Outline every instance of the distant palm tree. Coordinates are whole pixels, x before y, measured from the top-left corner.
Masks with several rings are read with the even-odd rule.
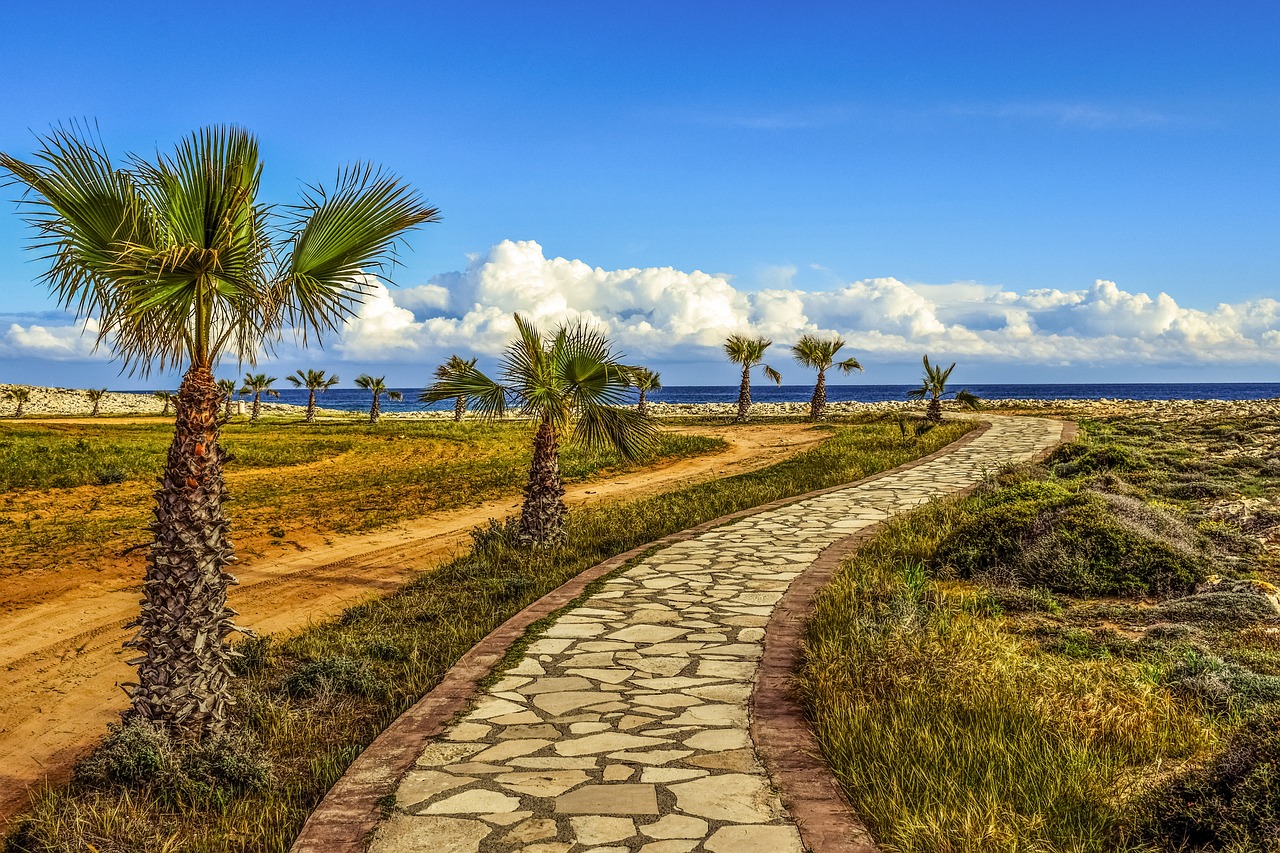
[[[648,405],[646,397],[647,392],[662,389],[659,373],[643,367],[633,368],[632,375],[632,383],[639,393],[637,410],[643,417],[648,415]]]
[[[224,406],[224,413],[223,418],[224,422],[229,422],[233,416],[232,407],[237,390],[235,381],[231,379],[220,379],[216,381],[216,387],[220,395]]]
[[[742,366],[742,375],[739,392],[737,422],[745,422],[748,418],[751,402],[751,369],[762,361],[765,350],[773,343],[766,337],[752,338],[740,335],[733,335],[728,338],[723,346],[725,352],[731,362]],[[765,377],[780,385],[782,377],[779,372],[765,364],[763,370]]]
[[[232,651],[225,638],[236,629],[225,603],[234,553],[223,509],[225,454],[219,443],[219,394],[213,372],[224,355],[249,364],[288,327],[301,331],[303,340],[338,330],[367,290],[366,274],[393,258],[396,243],[409,228],[438,219],[438,212],[398,180],[362,163],[339,171],[334,186],[313,186],[291,207],[275,207],[259,199],[262,171],[257,140],[242,128],[215,125],[192,133],[166,155],[130,156],[116,164],[93,134],[74,127],[52,131],[29,163],[0,153],[0,167],[26,188],[25,202],[37,235],[34,243],[50,267],[43,278],[65,308],[98,322],[97,336],[133,372],[185,368],[177,403],[175,429],[158,490],[142,607],[130,646],[139,650],[137,685],[129,686],[133,714],[184,738],[199,739],[225,729]]]
[[[384,381],[385,377],[373,377],[367,374],[362,374],[354,381],[357,386],[371,392],[372,396],[372,402],[369,419],[370,424],[377,424],[380,419],[380,397],[384,395],[390,400],[399,401],[403,399],[402,392],[388,389]]]
[[[107,392],[106,388],[100,389],[88,389],[86,392],[89,400],[92,404],[91,417],[98,417],[100,414],[100,404],[102,399]]]
[[[309,390],[309,395],[305,421],[309,423],[315,423],[316,396],[317,392],[322,393],[340,382],[338,375],[327,376],[324,370],[317,371],[308,369],[305,373],[300,369],[293,374],[284,377],[297,388],[305,388]]]
[[[794,357],[803,365],[818,371],[816,384],[811,400],[810,420],[817,421],[824,415],[826,406],[826,370],[833,366],[847,374],[855,370],[862,371],[862,367],[856,358],[849,358],[837,363],[834,362],[835,355],[846,343],[840,336],[828,339],[806,334],[791,347]]]
[[[951,373],[956,365],[955,363],[943,370],[940,365],[932,365],[926,354],[923,359],[924,371],[922,387],[908,391],[907,396],[911,399],[928,399],[926,417],[928,421],[936,423],[942,420],[942,401],[947,394],[946,385]],[[965,408],[976,410],[981,406],[980,400],[966,389],[954,393],[955,400]]]
[[[275,398],[279,399],[279,392],[269,386],[278,378],[270,377],[260,372],[259,374],[246,374],[243,381],[243,386],[238,392],[243,395],[253,394],[250,423],[257,423],[260,418],[260,399],[263,393]]]
[[[19,387],[12,387],[7,389],[3,393],[4,398],[15,401],[16,407],[13,417],[19,418],[23,417],[26,403],[30,401],[31,394],[30,389]]]
[[[521,413],[535,421],[534,451],[519,522],[521,539],[537,546],[555,545],[565,540],[566,507],[559,467],[559,441],[572,428],[571,440],[589,446],[615,449],[628,459],[634,459],[651,444],[655,431],[652,421],[635,411],[621,407],[632,381],[631,369],[620,363],[602,333],[581,324],[559,326],[549,340],[518,313],[515,318],[519,337],[506,348],[501,368],[503,381],[501,385],[473,367],[457,375],[441,379],[422,393],[426,403],[466,396],[482,418],[495,419],[504,416],[509,395]]]
[[[450,356],[446,362],[435,369],[434,376],[441,381],[465,375],[470,371],[474,369],[478,359],[474,358],[467,360],[455,355]],[[454,422],[462,421],[467,407],[467,400],[465,395],[458,395],[454,400]],[[426,392],[419,394],[419,402],[428,402],[425,398]]]
[[[152,396],[163,403],[162,416],[167,416],[171,407],[176,401],[177,395],[173,392],[165,390],[154,391]]]

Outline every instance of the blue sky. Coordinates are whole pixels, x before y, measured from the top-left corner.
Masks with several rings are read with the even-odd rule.
[[[206,123],[235,122],[251,128],[264,144],[268,197],[288,202],[301,183],[328,179],[343,162],[371,159],[401,174],[443,210],[444,221],[414,234],[390,290],[379,291],[385,323],[364,322],[323,354],[282,352],[283,359],[386,374],[411,385],[444,353],[470,346],[484,357],[495,351],[506,328],[495,316],[518,308],[546,320],[585,313],[604,322],[624,346],[689,383],[721,372],[711,340],[726,329],[760,326],[784,344],[790,329],[842,332],[870,363],[866,382],[909,380],[925,348],[969,363],[971,380],[1274,380],[1280,283],[1280,60],[1280,5],[1269,3],[1022,3],[562,3],[522,4],[358,3],[46,3],[9,14],[0,37],[0,150],[22,156],[53,122],[89,117],[113,151],[151,151]],[[66,345],[68,318],[50,313],[15,205],[0,204],[0,381],[128,385],[113,366]],[[694,272],[710,273],[731,290],[724,315],[708,314]],[[556,272],[556,258],[602,270],[612,296]],[[492,285],[537,265],[541,297]],[[762,307],[761,290],[796,294],[790,312]],[[495,317],[471,316],[477,298]],[[665,285],[643,284],[669,267]],[[685,343],[676,357],[658,344]],[[866,307],[886,304],[887,321]]]

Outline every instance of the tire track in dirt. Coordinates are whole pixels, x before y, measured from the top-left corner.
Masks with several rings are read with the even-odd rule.
[[[84,586],[43,600],[16,581],[0,585],[0,800],[0,829],[27,804],[30,791],[46,779],[55,784],[66,780],[76,759],[97,740],[128,702],[120,686],[134,675],[125,662],[133,653],[121,647],[141,596],[138,579],[117,578],[115,584],[101,580],[91,566],[84,566]],[[234,570],[241,582],[231,593],[231,606],[242,612],[238,622],[263,633],[288,631],[331,616],[362,597],[390,592],[416,573],[443,563],[469,545],[469,530],[491,518],[507,516],[518,506],[518,495],[464,510],[436,513],[368,535],[331,538],[308,549],[248,557]],[[724,451],[569,487],[565,498],[573,505],[643,496],[766,467],[824,440],[828,433],[793,425],[678,428],[674,431],[721,437],[731,445]]]

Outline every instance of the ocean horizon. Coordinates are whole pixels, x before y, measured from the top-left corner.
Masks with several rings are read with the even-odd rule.
[[[1280,383],[1177,383],[979,384],[955,385],[954,390],[966,389],[983,399],[1018,399],[1247,400],[1280,398]],[[738,389],[736,385],[670,386],[647,394],[651,402],[676,403],[732,403],[737,401]],[[827,393],[828,402],[876,402],[905,400],[907,391],[918,386],[913,384],[876,385],[854,384],[828,384]],[[807,402],[812,395],[813,384],[787,384],[780,386],[756,382],[752,387],[752,400],[759,403]],[[371,398],[369,392],[358,388],[333,388],[317,396],[317,404],[324,408],[343,411],[367,411]],[[394,388],[405,396],[401,402],[382,400],[383,412],[397,412],[452,409],[452,403],[425,405],[417,401],[421,388]],[[279,400],[266,396],[263,401],[302,405],[307,403],[308,391],[282,387]],[[136,390],[131,393],[152,393]]]

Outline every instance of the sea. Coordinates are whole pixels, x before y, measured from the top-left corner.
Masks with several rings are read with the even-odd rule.
[[[1160,383],[1112,384],[981,384],[958,385],[955,389],[965,388],[983,399],[1121,399],[1144,400],[1185,399],[1245,400],[1280,398],[1280,383]],[[737,401],[738,385],[726,386],[669,386],[648,394],[650,401],[672,403],[731,403]],[[873,402],[906,400],[906,392],[917,385],[846,385],[827,385],[827,397],[830,402]],[[317,396],[317,404],[324,408],[347,411],[367,411],[371,401],[369,392],[356,388],[333,388]],[[759,383],[752,386],[753,402],[808,402],[812,393],[812,384],[775,385]],[[452,409],[451,402],[428,405],[418,402],[419,388],[402,388],[403,402],[382,399],[383,412],[395,412]],[[289,388],[280,390],[279,402],[302,405],[307,403],[307,391]],[[268,402],[275,402],[274,398],[263,398]]]

